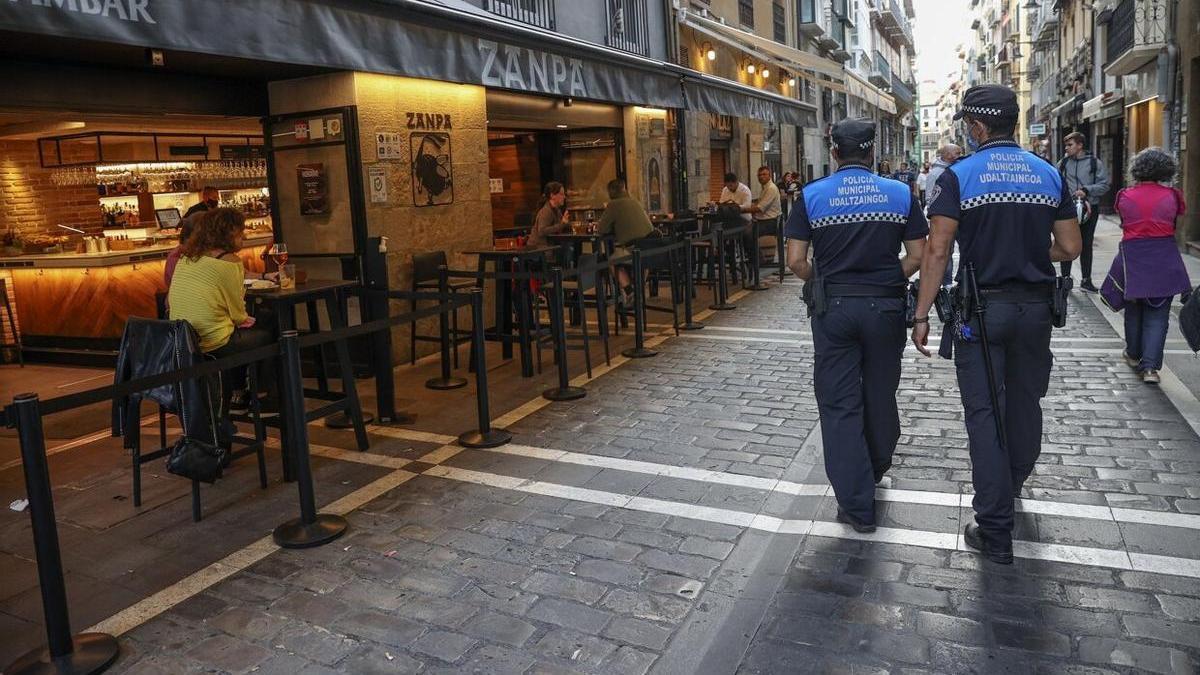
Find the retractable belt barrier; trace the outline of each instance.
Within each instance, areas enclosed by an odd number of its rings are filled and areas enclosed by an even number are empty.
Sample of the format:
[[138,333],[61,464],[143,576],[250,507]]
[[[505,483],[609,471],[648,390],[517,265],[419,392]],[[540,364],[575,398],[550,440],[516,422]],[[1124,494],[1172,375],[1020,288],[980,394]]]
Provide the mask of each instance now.
[[[120,650],[111,635],[94,633],[73,635],[71,631],[42,423],[44,416],[112,400],[160,387],[202,378],[237,367],[279,357],[283,364],[281,384],[285,431],[296,466],[301,515],[276,527],[273,534],[279,546],[299,548],[323,545],[344,534],[348,526],[340,516],[317,513],[304,412],[303,378],[300,362],[301,350],[370,334],[438,315],[444,337],[447,313],[471,306],[478,428],[459,435],[458,442],[466,447],[495,447],[512,441],[511,432],[490,427],[482,288],[475,288],[466,294],[446,292],[449,278],[462,278],[522,281],[538,280],[554,288],[553,308],[560,391],[571,391],[566,370],[563,281],[619,265],[631,265],[638,283],[635,298],[635,347],[623,353],[635,359],[657,354],[644,346],[645,311],[675,311],[645,304],[644,260],[668,256],[671,277],[673,306],[678,285],[676,251],[685,251],[685,330],[704,327],[692,320],[692,242],[710,237],[715,241],[721,263],[720,304],[724,304],[724,239],[740,234],[746,227],[722,230],[718,225],[710,236],[678,240],[673,243],[567,270],[470,272],[440,269],[438,292],[356,290],[364,295],[383,292],[388,299],[434,301],[437,305],[348,327],[301,336],[295,331],[285,331],[278,343],[163,373],[41,401],[36,394],[20,394],[0,412],[0,424],[18,430],[47,632],[47,647],[35,649],[17,659],[2,671],[11,675],[59,669],[51,672],[94,673],[108,669]],[[377,380],[391,380],[390,366],[387,373],[376,372]],[[447,379],[445,344],[443,338],[443,379]]]
[[34,394],[20,394],[0,412],[0,422],[18,431],[47,635],[47,646],[31,650],[2,670],[9,675],[50,672],[71,673],[99,673],[110,667],[120,650],[114,636],[98,633],[72,635],[42,422],[43,416],[112,400],[163,386],[202,378],[218,372],[274,358],[282,359],[281,387],[285,432],[296,467],[301,515],[276,527],[273,534],[276,543],[284,547],[302,548],[322,545],[344,534],[348,524],[339,516],[317,513],[304,412],[303,378],[300,362],[301,349],[368,334],[436,315],[442,315],[468,305],[472,310],[479,428],[460,435],[459,442],[466,447],[495,447],[511,441],[511,433],[490,426],[484,342],[482,289],[473,289],[467,296],[434,292],[388,291],[389,298],[437,301],[438,305],[358,325],[299,337],[296,331],[285,331],[278,344],[266,346],[184,368],[42,401]]

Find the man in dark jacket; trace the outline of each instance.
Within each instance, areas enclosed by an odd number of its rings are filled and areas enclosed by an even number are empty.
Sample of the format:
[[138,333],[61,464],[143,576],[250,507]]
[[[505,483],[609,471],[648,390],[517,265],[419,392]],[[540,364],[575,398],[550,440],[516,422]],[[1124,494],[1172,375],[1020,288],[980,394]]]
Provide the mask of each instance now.
[[[1082,281],[1079,288],[1091,292],[1097,291],[1091,280],[1094,235],[1099,213],[1100,197],[1110,190],[1110,179],[1107,169],[1101,161],[1085,149],[1086,139],[1082,133],[1072,132],[1064,138],[1066,156],[1058,163],[1058,169],[1067,185],[1069,193],[1076,199],[1086,202],[1085,214],[1080,220],[1083,248],[1080,256]],[[1071,260],[1059,264],[1063,276],[1070,276],[1072,267]]]

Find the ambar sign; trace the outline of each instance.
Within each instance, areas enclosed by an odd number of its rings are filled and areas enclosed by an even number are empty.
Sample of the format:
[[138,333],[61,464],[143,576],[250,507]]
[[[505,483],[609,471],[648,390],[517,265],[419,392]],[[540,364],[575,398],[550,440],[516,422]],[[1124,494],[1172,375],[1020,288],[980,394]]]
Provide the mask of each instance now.
[[[92,15],[132,22],[139,22],[151,24],[157,24],[149,10],[150,0],[27,0],[28,5],[57,11],[72,12],[88,15]],[[8,0],[10,4],[16,4],[21,0]]]

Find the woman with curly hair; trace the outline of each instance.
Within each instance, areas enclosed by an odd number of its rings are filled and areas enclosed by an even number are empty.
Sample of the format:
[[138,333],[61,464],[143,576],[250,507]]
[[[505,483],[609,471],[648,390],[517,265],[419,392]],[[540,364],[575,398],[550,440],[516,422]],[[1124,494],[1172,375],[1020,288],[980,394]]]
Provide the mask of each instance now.
[[[244,240],[245,217],[238,209],[217,208],[200,215],[195,222],[193,231],[184,244],[170,284],[168,298],[170,319],[187,321],[198,334],[202,351],[219,358],[274,343],[274,335],[267,328],[255,325],[255,319],[246,312],[243,263],[237,254]],[[223,391],[223,409],[228,410],[233,391],[244,381],[244,371],[227,376]],[[259,382],[268,387],[274,383],[272,358],[258,364]],[[269,396],[263,407],[263,414],[270,414],[277,409]]]
[[1120,249],[1102,289],[1104,300],[1111,308],[1125,311],[1126,347],[1123,360],[1149,384],[1158,384],[1170,316],[1170,306],[1174,295],[1191,291],[1188,275],[1175,239],[1176,219],[1186,211],[1182,193],[1169,185],[1175,176],[1176,163],[1173,157],[1159,148],[1152,147],[1138,152],[1131,161],[1130,174],[1136,184],[1120,191],[1116,197],[1115,207],[1121,217],[1123,234]]

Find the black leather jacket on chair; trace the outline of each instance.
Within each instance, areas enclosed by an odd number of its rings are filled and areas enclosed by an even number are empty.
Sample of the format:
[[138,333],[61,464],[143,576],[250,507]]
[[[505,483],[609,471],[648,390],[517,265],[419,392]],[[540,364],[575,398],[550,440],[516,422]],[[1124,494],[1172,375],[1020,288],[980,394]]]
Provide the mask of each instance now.
[[[199,364],[204,360],[196,333],[186,321],[179,320],[171,321],[131,317],[127,321],[121,342],[114,380],[118,384]],[[184,433],[187,437],[215,444],[218,438],[214,421],[212,392],[206,384],[212,377],[185,381],[113,399],[112,434],[125,437],[124,447],[131,448],[133,435],[140,426],[139,409],[143,397],[161,405],[163,409],[180,417]]]

